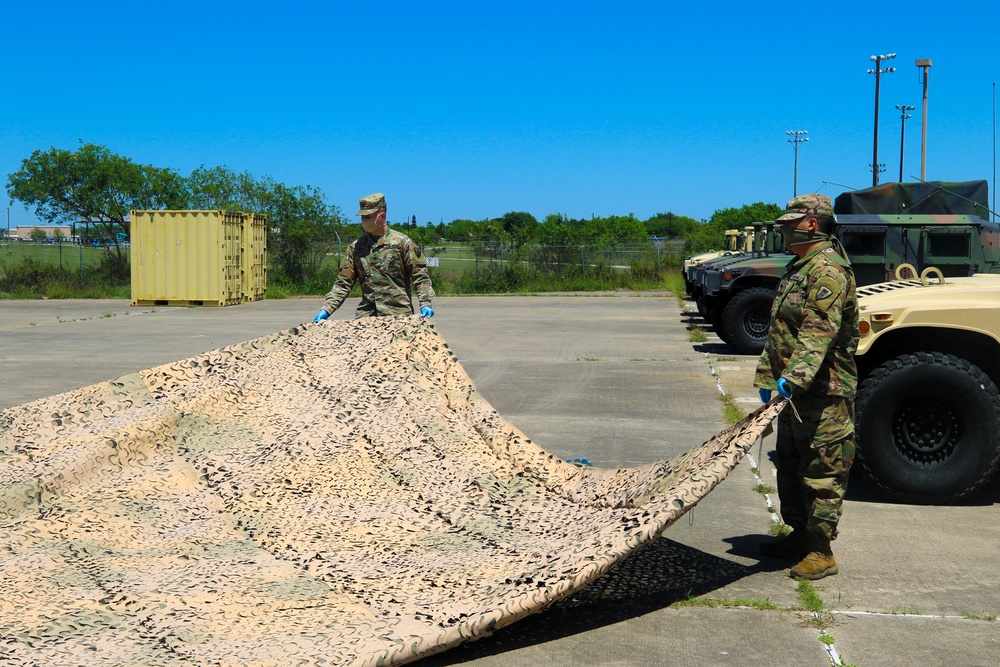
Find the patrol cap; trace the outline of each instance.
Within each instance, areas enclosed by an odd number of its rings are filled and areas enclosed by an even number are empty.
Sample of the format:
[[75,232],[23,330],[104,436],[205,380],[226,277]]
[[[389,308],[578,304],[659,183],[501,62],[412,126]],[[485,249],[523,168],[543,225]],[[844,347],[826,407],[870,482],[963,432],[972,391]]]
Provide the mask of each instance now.
[[833,206],[829,196],[818,194],[807,194],[796,197],[789,201],[785,209],[786,213],[775,221],[781,223],[795,221],[807,216],[823,215],[834,216]]
[[374,193],[361,198],[360,201],[360,209],[357,214],[362,216],[371,215],[386,209],[385,196],[381,193]]

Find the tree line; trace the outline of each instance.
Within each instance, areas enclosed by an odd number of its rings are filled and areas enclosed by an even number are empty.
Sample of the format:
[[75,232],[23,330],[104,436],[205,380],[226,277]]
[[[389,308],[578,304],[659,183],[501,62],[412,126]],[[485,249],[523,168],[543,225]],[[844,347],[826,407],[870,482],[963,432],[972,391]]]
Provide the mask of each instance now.
[[[34,151],[7,180],[7,193],[50,224],[86,224],[107,241],[110,252],[123,263],[128,261],[120,240],[128,238],[130,210],[235,210],[262,213],[268,217],[268,246],[272,269],[270,280],[295,285],[314,283],[328,255],[360,232],[334,204],[330,204],[322,189],[308,185],[286,185],[268,176],[258,177],[246,171],[238,173],[226,166],[200,166],[185,176],[172,169],[137,163],[100,145],[82,142],[74,151],[54,147]],[[646,242],[650,237],[683,240],[687,251],[694,252],[721,246],[725,230],[780,216],[780,206],[759,203],[718,210],[706,222],[668,211],[641,221],[632,214],[578,219],[552,213],[539,222],[531,213],[513,211],[485,220],[456,219],[448,223],[418,225],[415,218],[391,225],[403,228],[421,244],[442,240],[504,243],[513,248],[527,244],[560,245]]]

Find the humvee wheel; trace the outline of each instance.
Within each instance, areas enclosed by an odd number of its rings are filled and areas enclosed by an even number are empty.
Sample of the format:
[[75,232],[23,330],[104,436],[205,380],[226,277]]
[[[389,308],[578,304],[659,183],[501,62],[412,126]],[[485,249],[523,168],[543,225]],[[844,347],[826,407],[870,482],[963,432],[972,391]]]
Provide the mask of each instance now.
[[738,293],[730,299],[726,305],[721,318],[721,329],[725,334],[720,336],[743,354],[759,355],[763,349],[767,338],[772,304],[775,297],[775,291],[765,287],[753,287]]
[[856,401],[857,456],[862,470],[880,492],[892,499],[921,504],[954,502],[966,496],[984,484],[995,472],[1000,461],[1000,395],[994,382],[979,368],[956,356],[939,353],[919,352],[901,356],[884,363],[862,382]]

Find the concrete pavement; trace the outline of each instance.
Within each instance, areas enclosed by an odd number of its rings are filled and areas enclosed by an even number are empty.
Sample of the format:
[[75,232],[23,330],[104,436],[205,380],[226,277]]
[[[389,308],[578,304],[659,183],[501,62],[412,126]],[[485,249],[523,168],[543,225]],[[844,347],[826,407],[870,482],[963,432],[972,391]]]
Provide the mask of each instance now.
[[[852,480],[836,551],[842,574],[814,583],[826,610],[818,622],[803,610],[785,563],[757,557],[756,550],[772,522],[748,459],[658,542],[585,591],[490,637],[418,663],[425,665],[708,665],[826,666],[839,656],[855,666],[994,665],[1000,648],[1000,611],[1000,577],[992,563],[1000,532],[997,523],[998,485],[962,506],[928,507],[888,504],[871,493],[862,480]],[[439,297],[434,322],[486,398],[504,416],[542,446],[560,456],[585,456],[600,467],[630,466],[677,455],[722,429],[720,388],[750,409],[758,402],[751,381],[756,358],[737,355],[710,333],[707,343],[690,343],[687,328],[696,316],[683,311],[670,295],[603,295],[599,296]],[[309,319],[321,304],[318,298],[256,302],[228,308],[131,308],[126,301],[0,301],[0,409],[284,329]],[[765,482],[774,485],[770,438],[751,454]],[[833,639],[832,648],[819,640],[821,626]],[[334,317],[351,318],[353,300]],[[692,598],[695,606],[676,605]]]

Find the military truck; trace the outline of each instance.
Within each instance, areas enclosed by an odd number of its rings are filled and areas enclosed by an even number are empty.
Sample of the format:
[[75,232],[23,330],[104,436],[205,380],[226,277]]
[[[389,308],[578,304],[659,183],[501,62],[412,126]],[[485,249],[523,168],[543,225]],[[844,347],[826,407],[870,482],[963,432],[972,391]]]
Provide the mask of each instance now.
[[[836,219],[833,233],[840,241],[851,259],[858,286],[891,280],[900,264],[911,264],[919,271],[934,265],[947,277],[1000,272],[1000,261],[997,257],[1000,229],[997,224],[981,217],[989,212],[986,181],[953,182],[892,183],[839,195],[834,204]],[[759,354],[766,338],[771,306],[778,283],[794,254],[764,251],[734,261],[718,262],[700,272],[700,284],[692,288],[701,314],[712,323],[719,337],[743,354]],[[781,238],[772,228],[771,236]]]
[[682,262],[682,272],[685,282],[686,294],[691,295],[695,284],[691,279],[690,273],[692,267],[717,258],[723,256],[741,255],[752,250],[754,234],[753,227],[748,226],[743,230],[730,229],[725,231],[724,250],[711,250],[685,258]]
[[[755,233],[753,252],[742,256],[722,258],[704,263],[692,274],[697,276],[698,283],[691,291],[700,314],[713,325],[718,335],[726,342],[739,350],[751,350],[755,340],[765,338],[775,289],[786,266],[795,257],[785,251],[781,234],[773,221],[753,223]],[[733,285],[737,285],[736,289],[729,289]]]
[[945,277],[939,269],[931,268],[921,271],[919,279],[905,279],[859,288],[861,340],[856,357],[859,369],[859,389],[856,401],[857,462],[862,472],[884,496],[913,503],[950,503],[965,498],[993,478],[1000,461],[1000,275],[978,274],[968,277]]

